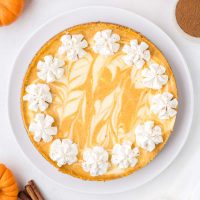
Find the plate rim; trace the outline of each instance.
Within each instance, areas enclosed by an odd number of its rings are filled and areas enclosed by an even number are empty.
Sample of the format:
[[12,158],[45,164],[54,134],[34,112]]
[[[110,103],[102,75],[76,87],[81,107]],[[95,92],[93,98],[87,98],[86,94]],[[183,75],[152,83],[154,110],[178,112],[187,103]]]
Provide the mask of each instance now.
[[[11,129],[15,139],[21,150],[25,156],[31,163],[35,168],[46,177],[51,180],[55,183],[63,187],[73,191],[77,191],[82,193],[93,194],[114,194],[119,193],[133,189],[135,189],[143,185],[152,180],[163,172],[174,161],[182,149],[185,144],[188,137],[190,133],[193,120],[194,112],[194,89],[190,71],[186,61],[185,60],[181,52],[174,41],[171,38],[166,32],[162,30],[159,26],[148,19],[136,13],[126,9],[123,9],[118,7],[110,6],[96,5],[92,5],[90,6],[86,6],[80,7],[66,11],[52,17],[37,27],[29,37],[27,37],[19,49],[15,57],[14,61],[12,65],[12,69],[10,73],[8,86],[7,101],[7,106],[9,122]],[[144,21],[154,26],[156,26],[159,31],[163,33],[168,40],[170,40],[183,62],[185,66],[185,70],[187,71],[188,75],[188,82],[189,82],[191,105],[190,104],[191,109],[190,111],[192,116],[187,126],[188,131],[178,148],[174,155],[171,158],[160,171],[144,181],[141,184],[134,187],[129,188],[118,191],[112,192],[97,192],[80,190],[69,187],[64,186],[63,184],[58,182],[54,179],[53,178],[48,176],[44,171],[34,164],[32,159],[28,157],[25,151],[21,146],[19,141],[17,137],[14,133],[15,133],[12,123],[10,106],[9,106],[11,102],[10,97],[12,90],[11,86],[12,84],[12,79],[14,74],[15,68],[15,64],[19,58],[22,51],[25,47],[26,47],[27,43],[31,41],[35,34],[42,30],[42,28],[46,26],[52,22],[53,21],[65,15],[68,15],[75,12],[86,10],[87,9],[109,9],[117,11],[126,12],[127,14],[134,15],[140,18]]]

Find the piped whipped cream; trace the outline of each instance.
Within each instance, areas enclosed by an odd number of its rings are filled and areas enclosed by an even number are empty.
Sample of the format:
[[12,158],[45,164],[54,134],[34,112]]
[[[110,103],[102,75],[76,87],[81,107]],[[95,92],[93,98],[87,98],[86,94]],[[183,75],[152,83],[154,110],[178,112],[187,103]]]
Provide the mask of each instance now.
[[61,38],[62,45],[60,46],[58,50],[59,54],[63,54],[66,53],[68,59],[72,61],[76,61],[80,58],[84,57],[86,55],[86,51],[84,50],[88,45],[87,41],[85,40],[83,35],[81,34],[76,34],[72,35],[66,34],[67,35],[63,35]]
[[37,112],[38,110],[43,111],[45,111],[48,107],[51,102],[52,104],[52,97],[49,86],[46,84],[31,84],[26,87],[26,90],[27,94],[23,96],[23,100],[29,102],[29,106],[28,108],[33,111]]
[[155,127],[153,121],[148,121],[143,124],[139,124],[136,128],[135,130],[136,140],[137,145],[144,149],[145,149],[150,152],[151,152],[157,147],[155,146],[163,142],[162,132],[160,126],[156,125]]
[[112,30],[108,29],[107,30],[99,31],[96,33],[93,39],[94,41],[93,49],[95,53],[98,53],[104,56],[108,56],[113,55],[119,50],[120,46],[120,44],[118,43],[116,43],[120,41],[120,36],[118,34],[112,33]]
[[50,147],[50,158],[54,161],[58,163],[56,164],[60,167],[66,164],[70,165],[76,162],[77,160],[78,148],[77,144],[73,143],[70,139],[65,139],[59,140],[61,139],[57,139],[53,141]]
[[143,42],[142,41],[139,45],[138,42],[138,40],[131,40],[130,43],[130,45],[125,44],[122,50],[126,55],[124,56],[123,57],[124,62],[128,65],[131,66],[135,65],[137,69],[141,69],[144,65],[146,61],[149,61],[151,56],[150,55],[150,51],[148,49],[149,47],[147,43]]
[[49,142],[53,139],[52,135],[53,136],[57,134],[57,127],[52,127],[53,122],[54,124],[54,118],[49,115],[47,113],[47,115],[40,113],[38,115],[37,113],[33,121],[33,122],[30,123],[29,127],[29,131],[33,133],[34,135],[34,139],[36,142],[40,142],[42,140],[47,143],[48,142]]
[[130,167],[134,167],[136,165],[138,161],[137,157],[139,156],[139,149],[140,148],[136,147],[132,149],[131,147],[132,143],[129,141],[125,141],[121,144],[115,144],[112,150],[112,156],[111,161],[113,164],[118,166],[118,168],[123,169]]
[[177,113],[176,109],[178,105],[178,102],[176,98],[173,98],[173,94],[169,93],[170,92],[166,92],[162,94],[159,94],[155,95],[152,99],[151,111],[156,114],[157,114],[159,118],[163,120],[168,119],[175,116]]
[[148,88],[155,89],[161,89],[163,85],[165,85],[168,81],[168,75],[165,74],[166,70],[165,67],[156,63],[153,63],[155,64],[151,64],[148,68],[143,69],[142,72],[143,79],[142,81],[144,86]]
[[102,175],[106,173],[109,167],[109,163],[108,160],[109,156],[108,153],[103,147],[99,146],[95,146],[95,147],[87,149],[83,152],[83,160],[82,167],[84,171],[89,172],[91,176],[97,176]]
[[39,61],[37,65],[38,73],[37,71],[37,76],[41,79],[47,82],[47,83],[54,82],[54,81],[59,79],[63,76],[64,72],[64,66],[65,62],[64,61],[54,57],[50,55],[48,55],[44,57],[44,61]]

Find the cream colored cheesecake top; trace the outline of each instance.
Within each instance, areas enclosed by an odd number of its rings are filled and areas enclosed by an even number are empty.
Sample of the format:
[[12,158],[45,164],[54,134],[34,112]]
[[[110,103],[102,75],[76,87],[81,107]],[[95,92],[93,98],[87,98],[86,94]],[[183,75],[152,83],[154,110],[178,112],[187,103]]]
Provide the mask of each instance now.
[[129,28],[114,24],[98,22],[78,25],[61,32],[47,42],[37,53],[31,62],[26,73],[23,83],[21,97],[21,111],[25,127],[32,142],[39,152],[52,164],[64,173],[87,180],[109,180],[125,176],[147,165],[158,153],[164,146],[173,129],[177,111],[177,90],[174,75],[166,59],[157,47],[151,42],[139,33]]

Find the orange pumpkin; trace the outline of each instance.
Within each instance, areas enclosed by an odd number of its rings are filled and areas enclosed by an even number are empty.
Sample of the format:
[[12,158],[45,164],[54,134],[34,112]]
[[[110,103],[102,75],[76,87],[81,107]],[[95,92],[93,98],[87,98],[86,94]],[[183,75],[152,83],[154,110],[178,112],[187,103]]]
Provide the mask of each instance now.
[[19,191],[18,188],[17,182],[16,182],[15,178],[12,173],[4,164],[0,164],[0,200],[17,200],[17,196]]
[[23,9],[24,5],[24,0],[0,0],[0,26],[8,25],[16,20],[21,13]]

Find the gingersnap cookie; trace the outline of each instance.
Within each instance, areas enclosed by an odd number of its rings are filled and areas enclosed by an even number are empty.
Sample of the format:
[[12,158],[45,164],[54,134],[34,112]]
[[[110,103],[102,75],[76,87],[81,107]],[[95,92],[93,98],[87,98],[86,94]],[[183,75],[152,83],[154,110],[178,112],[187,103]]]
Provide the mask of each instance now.
[[32,142],[43,157],[62,172],[86,180],[110,180],[126,176],[147,165],[161,151],[168,139],[173,129],[176,117],[178,104],[176,82],[172,71],[165,57],[155,45],[142,35],[132,29],[116,24],[99,22],[78,25],[67,29],[49,40],[37,53],[31,62],[24,78],[21,96],[21,110],[25,128]]
[[200,37],[200,1],[198,0],[179,0],[176,7],[176,19],[178,24],[183,31],[190,35],[194,37]]

